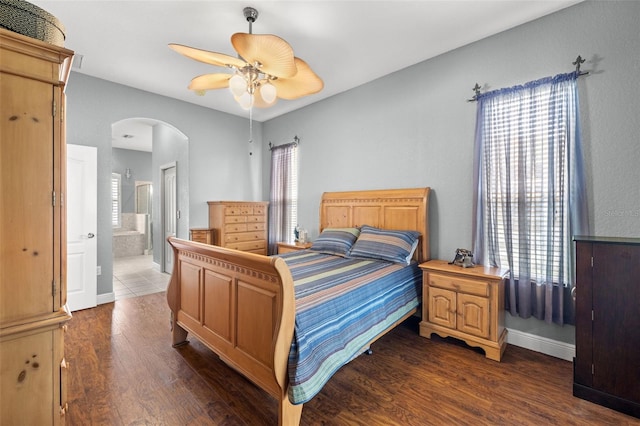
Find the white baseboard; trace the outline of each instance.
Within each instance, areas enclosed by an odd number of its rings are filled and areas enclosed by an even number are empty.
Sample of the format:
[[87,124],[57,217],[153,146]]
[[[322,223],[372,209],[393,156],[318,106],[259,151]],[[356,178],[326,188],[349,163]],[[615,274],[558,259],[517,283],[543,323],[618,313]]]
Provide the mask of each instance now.
[[526,333],[518,330],[508,329],[507,342],[512,345],[521,347],[555,357],[569,361],[573,361],[575,354],[575,345],[550,339],[532,334]]
[[109,293],[99,294],[97,296],[97,304],[99,305],[109,303],[111,303],[115,301],[115,295],[114,291]]

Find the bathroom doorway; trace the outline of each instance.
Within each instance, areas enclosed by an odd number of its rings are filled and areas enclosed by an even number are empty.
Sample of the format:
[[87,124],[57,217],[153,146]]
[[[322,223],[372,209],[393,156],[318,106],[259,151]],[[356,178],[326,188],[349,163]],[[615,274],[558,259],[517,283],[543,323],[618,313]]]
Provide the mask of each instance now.
[[[181,159],[183,163],[188,164],[184,157],[188,158],[188,147],[186,136],[169,124],[156,120],[141,118],[133,118],[120,121],[112,125],[112,173],[117,177],[112,179],[112,198],[119,198],[119,212],[112,212],[112,216],[118,216],[120,221],[114,219],[112,252],[113,270],[113,289],[116,300],[157,292],[164,291],[170,278],[169,274],[163,272],[162,253],[160,198],[161,179],[158,164],[166,164],[165,159]],[[188,194],[187,190],[183,188],[183,193]]]

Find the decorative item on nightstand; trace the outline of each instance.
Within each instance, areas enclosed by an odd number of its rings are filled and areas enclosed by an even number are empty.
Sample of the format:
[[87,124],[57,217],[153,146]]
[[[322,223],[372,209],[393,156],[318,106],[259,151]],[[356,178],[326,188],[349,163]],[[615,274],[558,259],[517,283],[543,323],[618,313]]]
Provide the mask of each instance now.
[[420,264],[423,271],[423,289],[422,320],[420,324],[420,335],[429,338],[433,332],[443,337],[453,337],[464,341],[470,346],[483,348],[488,359],[500,361],[506,347],[507,330],[504,326],[504,282],[509,270],[479,266],[461,268],[443,260],[433,260]]
[[471,251],[467,249],[457,248],[455,256],[452,262],[448,263],[466,268],[476,266],[473,262],[473,255]]
[[297,241],[298,243],[305,244],[308,242],[308,233],[306,229],[302,228],[300,228],[299,231],[299,235]]

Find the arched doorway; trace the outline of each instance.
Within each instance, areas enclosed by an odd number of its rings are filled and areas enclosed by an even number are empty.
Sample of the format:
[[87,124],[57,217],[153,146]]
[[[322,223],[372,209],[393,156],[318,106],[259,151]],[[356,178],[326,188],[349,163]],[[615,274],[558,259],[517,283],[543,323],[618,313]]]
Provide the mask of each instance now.
[[[112,123],[112,178],[113,270],[113,288],[116,300],[165,290],[169,278],[166,260],[164,229],[166,211],[163,194],[162,167],[168,163],[175,164],[176,169],[184,172],[179,175],[181,185],[174,188],[176,192],[181,191],[187,194],[186,200],[177,196],[173,207],[177,210],[172,213],[188,223],[188,137],[167,122],[146,118],[131,118]],[[188,224],[183,227],[188,229]]]

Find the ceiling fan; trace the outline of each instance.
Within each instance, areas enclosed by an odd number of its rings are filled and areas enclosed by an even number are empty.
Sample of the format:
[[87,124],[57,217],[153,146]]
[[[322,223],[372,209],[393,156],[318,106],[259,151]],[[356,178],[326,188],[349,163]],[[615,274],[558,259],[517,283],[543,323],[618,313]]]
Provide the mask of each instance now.
[[267,34],[252,34],[252,25],[258,17],[258,11],[251,7],[245,7],[242,12],[249,23],[249,33],[236,33],[231,36],[231,42],[239,57],[235,57],[220,53],[208,51],[173,43],[168,45],[171,49],[189,58],[209,64],[232,69],[234,73],[215,73],[198,76],[192,79],[188,88],[202,95],[205,91],[229,87],[237,102],[245,109],[256,107],[264,108],[274,105],[278,98],[292,100],[316,93],[323,89],[324,83],[303,60],[294,56],[293,50],[287,42],[278,36]]

